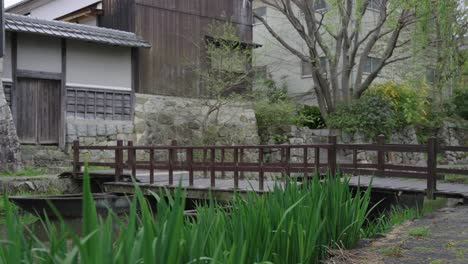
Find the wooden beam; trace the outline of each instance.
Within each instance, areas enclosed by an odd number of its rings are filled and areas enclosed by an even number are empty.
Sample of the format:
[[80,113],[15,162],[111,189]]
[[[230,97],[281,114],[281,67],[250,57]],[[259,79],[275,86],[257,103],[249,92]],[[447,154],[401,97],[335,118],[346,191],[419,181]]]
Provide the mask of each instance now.
[[66,58],[67,48],[67,41],[64,37],[61,40],[61,80],[60,103],[61,106],[60,109],[59,141],[59,148],[64,149],[66,142],[66,97],[66,66],[67,62]]
[[138,48],[132,48],[131,51],[131,83],[132,87],[131,100],[131,120],[133,120],[135,103],[135,93],[139,91],[139,57]]
[[17,120],[17,90],[16,92],[17,86],[17,38],[17,34],[16,32],[12,32],[11,39],[11,64],[12,70],[11,68],[12,76],[11,97],[11,110],[13,118],[15,124],[16,126]]
[[19,78],[32,78],[37,79],[56,80],[61,80],[62,78],[62,73],[58,73],[50,72],[39,71],[23,70],[17,69],[16,73],[16,77]]

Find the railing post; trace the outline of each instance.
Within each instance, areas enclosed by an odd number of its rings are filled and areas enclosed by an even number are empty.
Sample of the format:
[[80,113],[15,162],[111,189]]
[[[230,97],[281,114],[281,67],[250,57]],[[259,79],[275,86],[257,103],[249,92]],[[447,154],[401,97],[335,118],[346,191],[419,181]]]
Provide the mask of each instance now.
[[329,136],[328,139],[329,144],[332,144],[329,146],[328,153],[328,163],[329,169],[331,176],[335,176],[336,174],[337,156],[336,145],[337,141],[337,137],[335,136]]
[[233,155],[234,169],[234,189],[238,189],[239,185],[239,181],[238,164],[238,149],[236,148],[235,147]]
[[303,163],[304,169],[303,174],[304,172],[304,177],[307,178],[308,172],[307,174],[308,169],[307,171],[308,157],[308,149],[309,148],[305,147],[303,149]]
[[150,150],[150,184],[153,184],[154,182],[154,150],[152,147]]
[[207,178],[207,171],[206,167],[207,159],[207,149],[205,148],[203,148],[203,174],[204,178]]
[[81,167],[79,164],[79,142],[80,141],[76,140],[74,141],[73,142],[73,169],[72,174],[73,172],[73,177],[77,177],[78,175],[81,171]]
[[136,155],[135,150],[133,147],[133,141],[128,141],[127,146],[129,147],[128,150],[128,165],[130,166],[131,170],[131,176],[135,178],[136,180],[136,164],[135,157]]
[[221,164],[223,168],[221,172],[221,176],[224,180],[225,176],[224,164],[225,162],[225,150],[223,147],[221,150]]
[[317,147],[313,150],[315,151],[314,156],[314,160],[315,170],[317,174],[317,176],[321,177],[320,176],[320,148]]
[[193,149],[194,148],[191,147],[187,148],[187,154],[186,152],[187,160],[187,168],[189,172],[189,186],[193,186],[194,185],[194,181],[193,164]]
[[122,150],[123,145],[123,141],[121,140],[117,140],[117,147],[115,150],[115,181],[117,182],[121,180],[121,176],[123,172],[123,148]]
[[[385,169],[385,151],[382,149],[378,149],[377,154],[377,169],[382,176]],[[385,142],[385,136],[381,134],[377,136],[377,145],[383,147]]]
[[290,167],[291,158],[290,160],[291,155],[291,146],[289,145],[287,146],[286,147],[286,155],[285,159],[286,163],[286,174],[289,178],[291,176]]
[[210,153],[211,154],[210,163],[211,170],[210,175],[210,184],[213,189],[215,186],[215,148],[211,148]]
[[428,173],[427,180],[427,198],[430,199],[435,199],[435,194],[437,187],[437,138],[433,137],[432,137],[428,139],[428,143],[427,145],[428,149],[427,172]]
[[[243,163],[244,161],[244,148],[241,148],[240,151],[240,163]],[[242,170],[240,173],[240,178],[243,179],[245,178],[244,172]]]
[[262,191],[264,190],[264,170],[263,166],[264,160],[264,150],[261,146],[259,149],[259,184],[259,190]]

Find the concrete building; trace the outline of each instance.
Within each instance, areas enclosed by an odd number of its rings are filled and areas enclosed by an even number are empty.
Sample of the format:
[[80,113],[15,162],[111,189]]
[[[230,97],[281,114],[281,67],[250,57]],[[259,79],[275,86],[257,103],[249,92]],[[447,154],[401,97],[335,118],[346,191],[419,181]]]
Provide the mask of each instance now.
[[[256,56],[255,66],[265,71],[279,84],[283,84],[288,88],[289,96],[301,103],[312,105],[318,105],[313,87],[314,83],[310,74],[311,70],[310,64],[303,62],[288,50],[272,36],[259,20],[254,19],[254,42],[263,46],[255,50]],[[381,82],[392,80],[397,82],[410,79],[427,80],[429,83],[433,81],[434,73],[433,61],[428,57],[419,57],[387,65],[379,74],[374,82]],[[258,0],[253,0],[253,12],[263,17],[273,29],[293,47],[307,55],[307,46],[285,15]],[[381,7],[379,0],[371,0],[367,10],[362,19],[362,36],[375,27],[379,21],[379,11]],[[364,73],[364,78],[373,70],[381,58],[381,49],[383,43],[377,43],[368,58]],[[333,13],[327,14],[327,1],[316,1],[316,11],[326,16],[323,23],[335,29],[333,25],[339,22]],[[412,51],[410,44],[404,49],[397,49],[391,58],[407,55]],[[327,61],[323,51],[319,63],[327,74]],[[411,30],[405,30],[400,38],[405,40],[411,37]],[[299,18],[303,19],[300,9],[293,10]],[[356,73],[356,67],[354,67],[351,80],[353,84]],[[326,40],[331,44],[334,40]],[[324,33],[325,38],[330,36]]]

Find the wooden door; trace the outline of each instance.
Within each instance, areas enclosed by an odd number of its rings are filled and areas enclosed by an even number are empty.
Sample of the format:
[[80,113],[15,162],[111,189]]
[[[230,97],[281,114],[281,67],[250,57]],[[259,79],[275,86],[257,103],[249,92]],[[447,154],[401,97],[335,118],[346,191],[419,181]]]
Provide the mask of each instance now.
[[16,119],[18,136],[23,144],[59,144],[61,98],[60,95],[60,89],[61,85],[60,81],[52,80],[25,78],[19,78],[16,87],[16,110],[17,115]]

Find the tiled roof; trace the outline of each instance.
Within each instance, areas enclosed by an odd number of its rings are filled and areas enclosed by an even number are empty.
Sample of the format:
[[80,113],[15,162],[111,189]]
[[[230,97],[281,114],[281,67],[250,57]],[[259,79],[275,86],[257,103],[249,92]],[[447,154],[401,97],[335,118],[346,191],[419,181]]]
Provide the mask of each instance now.
[[5,13],[5,30],[16,32],[23,32],[47,35],[63,38],[94,42],[120,46],[137,47],[150,47],[150,44],[135,35],[134,33],[110,29],[85,25],[66,22],[43,20],[9,13]]

